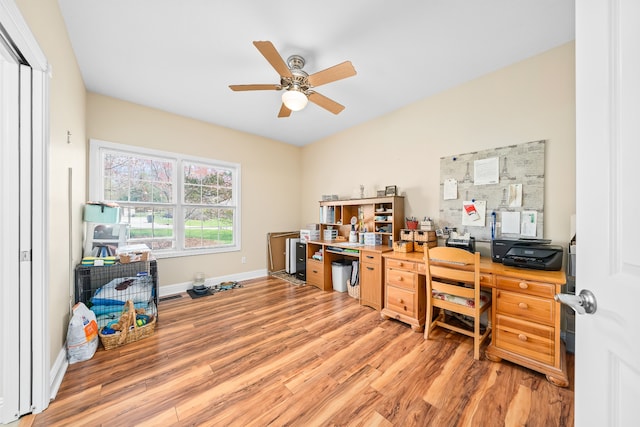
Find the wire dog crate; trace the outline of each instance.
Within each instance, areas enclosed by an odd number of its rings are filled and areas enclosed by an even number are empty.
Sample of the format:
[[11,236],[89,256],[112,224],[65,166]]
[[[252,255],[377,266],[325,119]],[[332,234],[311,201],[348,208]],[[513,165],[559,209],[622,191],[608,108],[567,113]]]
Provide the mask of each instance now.
[[[87,266],[77,265],[75,271],[75,302],[82,302],[97,313],[98,325],[102,327],[108,323],[109,317],[102,316],[103,312],[108,311],[114,316],[119,315],[127,299],[133,299],[137,308],[141,307],[157,315],[158,299],[158,272],[156,260],[101,266]],[[128,279],[134,285],[126,289],[127,283],[123,283]],[[118,285],[122,285],[119,289],[125,288],[123,292],[118,292]],[[107,304],[110,310],[105,310],[102,304]],[[99,303],[94,297],[101,296]],[[100,290],[99,295],[95,293]],[[141,286],[136,286],[137,282]]]

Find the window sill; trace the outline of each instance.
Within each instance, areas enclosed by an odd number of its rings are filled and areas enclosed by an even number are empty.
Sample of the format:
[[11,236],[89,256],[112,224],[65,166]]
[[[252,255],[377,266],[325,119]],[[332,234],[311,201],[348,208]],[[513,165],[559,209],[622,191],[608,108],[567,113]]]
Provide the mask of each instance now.
[[157,259],[186,257],[191,256],[207,255],[240,251],[242,249],[238,246],[230,246],[228,247],[212,249],[197,249],[178,251],[152,251],[153,256]]

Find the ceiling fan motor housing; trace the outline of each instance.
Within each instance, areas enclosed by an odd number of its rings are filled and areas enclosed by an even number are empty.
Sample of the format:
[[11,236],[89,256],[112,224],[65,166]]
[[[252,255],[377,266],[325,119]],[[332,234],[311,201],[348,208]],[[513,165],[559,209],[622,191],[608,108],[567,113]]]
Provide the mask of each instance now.
[[287,61],[288,66],[291,71],[292,77],[281,77],[281,85],[283,89],[288,90],[295,89],[293,90],[298,90],[308,95],[307,92],[311,87],[308,81],[308,73],[302,70],[305,64],[304,58],[298,55],[291,55]]

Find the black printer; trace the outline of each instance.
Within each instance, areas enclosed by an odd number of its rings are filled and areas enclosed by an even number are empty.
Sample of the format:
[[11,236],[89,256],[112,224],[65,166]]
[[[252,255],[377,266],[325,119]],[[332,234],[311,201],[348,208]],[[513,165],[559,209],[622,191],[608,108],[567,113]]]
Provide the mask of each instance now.
[[549,239],[494,239],[492,242],[492,260],[508,266],[512,266],[533,269],[553,271],[562,269],[563,253],[563,247],[556,245],[551,245]]

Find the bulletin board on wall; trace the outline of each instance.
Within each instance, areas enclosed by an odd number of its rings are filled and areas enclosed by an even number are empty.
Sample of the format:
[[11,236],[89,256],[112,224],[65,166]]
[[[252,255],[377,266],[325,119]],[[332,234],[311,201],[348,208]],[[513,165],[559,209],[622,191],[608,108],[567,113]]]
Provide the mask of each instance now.
[[478,241],[490,241],[492,237],[533,238],[543,238],[544,213],[545,141],[541,140],[469,153],[452,155],[440,159],[440,214],[438,227],[446,232],[455,228],[459,234],[468,233]]

